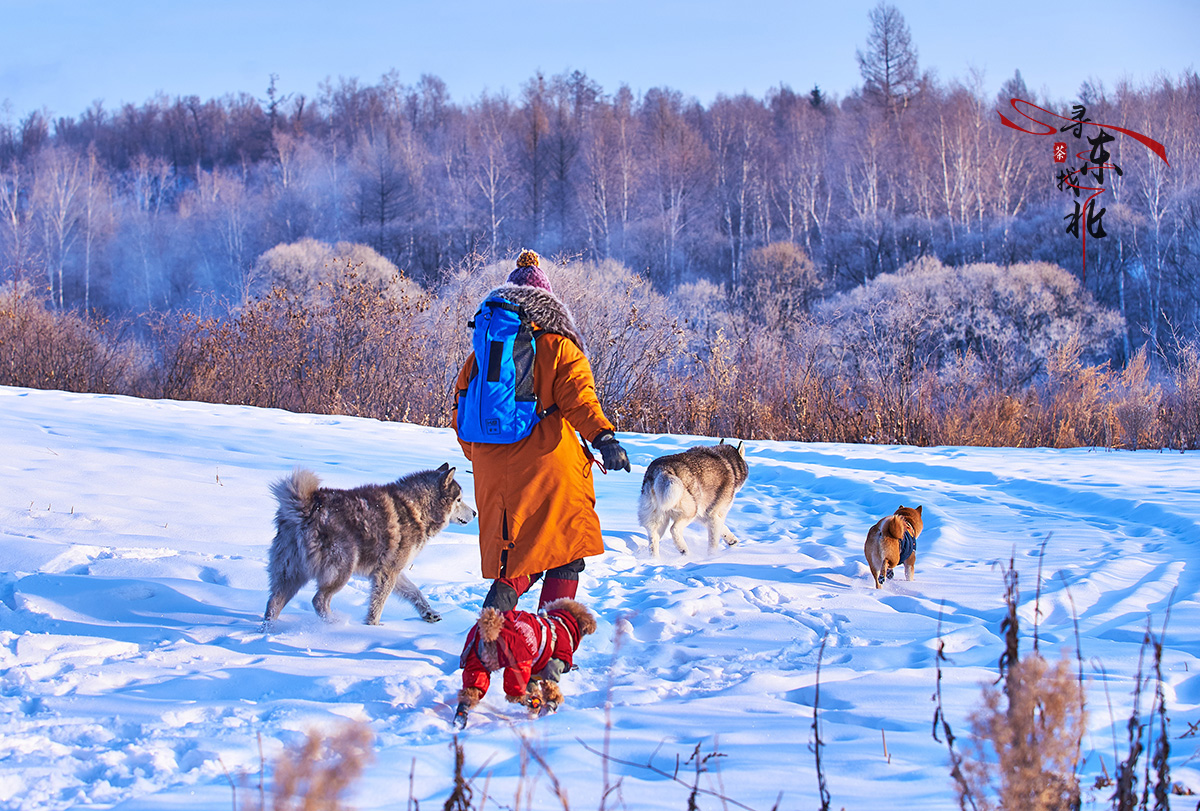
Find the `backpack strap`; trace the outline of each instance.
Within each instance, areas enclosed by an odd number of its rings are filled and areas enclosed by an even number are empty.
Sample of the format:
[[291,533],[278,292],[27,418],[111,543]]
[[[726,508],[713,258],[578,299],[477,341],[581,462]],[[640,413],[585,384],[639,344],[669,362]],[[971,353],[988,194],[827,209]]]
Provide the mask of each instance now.
[[[540,409],[537,413],[538,419],[541,420],[559,410],[557,403],[552,403],[544,409]],[[534,328],[531,334],[532,341],[536,344],[536,339],[543,335],[547,334],[547,330],[539,328]],[[532,386],[533,376],[529,375],[530,386]]]

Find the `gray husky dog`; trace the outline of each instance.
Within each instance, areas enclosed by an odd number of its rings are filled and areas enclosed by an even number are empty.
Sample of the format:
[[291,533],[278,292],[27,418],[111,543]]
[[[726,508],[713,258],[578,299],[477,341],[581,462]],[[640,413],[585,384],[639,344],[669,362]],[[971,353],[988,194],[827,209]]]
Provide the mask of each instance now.
[[659,541],[668,522],[676,548],[685,555],[688,549],[681,531],[697,517],[707,526],[710,552],[716,551],[722,538],[731,546],[739,541],[726,527],[724,522],[735,494],[745,483],[748,473],[743,442],[734,447],[721,441],[718,445],[694,447],[684,452],[655,459],[647,468],[642,485],[638,511],[639,522],[647,529],[652,556],[659,557]]
[[275,518],[276,532],[269,554],[270,595],[264,617],[264,628],[269,628],[285,605],[310,580],[317,580],[317,591],[312,601],[317,614],[328,621],[331,597],[355,574],[370,576],[372,585],[366,624],[378,624],[385,600],[394,591],[412,603],[427,622],[441,620],[419,589],[403,572],[429,539],[441,532],[451,521],[466,525],[477,513],[463,501],[461,485],[454,480],[455,469],[444,464],[436,470],[417,471],[387,485],[367,485],[348,490],[321,487],[319,478],[311,471],[299,468],[270,487],[279,503]]

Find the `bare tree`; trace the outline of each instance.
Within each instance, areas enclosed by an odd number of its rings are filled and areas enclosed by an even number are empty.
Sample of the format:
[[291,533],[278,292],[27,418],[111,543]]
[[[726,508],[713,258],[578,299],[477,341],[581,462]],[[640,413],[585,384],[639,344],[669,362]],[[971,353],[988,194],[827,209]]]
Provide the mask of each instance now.
[[37,158],[31,204],[41,228],[42,245],[46,259],[46,268],[51,298],[61,310],[64,306],[64,270],[68,255],[78,238],[83,180],[80,156],[68,148],[53,146],[40,150]]
[[686,118],[682,96],[679,92],[655,89],[648,92],[643,100],[641,113],[645,123],[642,129],[644,156],[643,170],[656,199],[655,209],[661,262],[659,273],[661,282],[674,286],[682,281],[682,266],[680,252],[682,237],[699,205],[700,192],[710,158],[708,148],[698,131]]
[[918,95],[921,85],[916,49],[911,40],[910,32],[902,14],[896,7],[882,1],[868,13],[871,26],[867,42],[867,52],[857,51],[856,56],[864,82],[863,95],[897,116]]
[[218,250],[202,252],[208,272],[210,287],[224,291],[244,289],[256,251],[255,228],[256,196],[239,173],[219,168],[210,172],[200,171],[194,197],[195,212],[203,222],[201,237],[212,237]]
[[[135,158],[130,170],[126,201],[127,205],[126,225],[133,243],[132,247],[142,271],[146,307],[153,310],[156,296],[162,296],[163,304],[167,303],[162,258],[162,250],[166,241],[167,215],[170,209],[167,199],[174,189],[176,176],[169,162],[161,157],[153,158],[143,153]],[[157,274],[157,282],[151,278]]]
[[478,191],[483,210],[483,225],[492,258],[498,255],[501,241],[501,228],[507,218],[507,201],[514,190],[514,169],[510,157],[508,144],[511,122],[511,110],[507,99],[484,96],[481,100],[468,136],[467,150],[471,166],[470,174]]
[[[591,248],[602,257],[617,255],[625,257],[625,238],[632,214],[637,175],[634,147],[637,134],[637,122],[633,115],[633,98],[628,86],[622,86],[611,103],[604,106],[592,123],[584,147],[584,179],[580,188]],[[613,245],[613,228],[618,229],[620,242]]]
[[825,174],[829,149],[827,113],[821,111],[822,102],[802,100],[784,87],[771,101],[776,117],[774,145],[769,151],[772,161],[769,171],[771,196],[787,233],[788,241],[804,245],[807,252],[812,253],[815,242],[819,241],[832,209],[833,195]]
[[518,177],[525,189],[528,218],[528,226],[521,235],[525,244],[538,244],[543,231],[547,204],[547,188],[550,169],[550,159],[548,154],[550,129],[550,109],[549,90],[544,76],[539,72],[524,87],[522,95],[522,105],[515,122],[518,128],[519,135],[516,141],[519,158],[518,164],[521,171]]
[[361,133],[353,153],[356,180],[355,197],[359,223],[368,244],[403,267],[402,256],[413,257],[416,226],[422,212],[420,204],[423,171],[427,161],[427,156],[407,121],[401,120],[380,127],[373,134]]
[[580,217],[577,212],[578,196],[576,189],[581,164],[580,157],[586,130],[591,124],[601,93],[599,86],[580,71],[554,77],[550,85],[551,93],[550,131],[548,142],[549,178],[548,201],[553,213],[558,248],[562,249],[574,243]]
[[769,129],[766,112],[762,105],[748,96],[743,95],[733,99],[718,97],[710,112],[715,188],[720,209],[721,227],[728,242],[729,258],[727,281],[730,291],[740,288],[743,259],[758,220],[760,238],[765,238],[769,229],[769,215],[763,215],[765,199],[763,179],[764,145]]
[[92,273],[98,239],[112,228],[112,190],[107,172],[100,162],[95,144],[90,144],[82,165],[81,224],[83,231],[83,306],[85,312],[91,310]]
[[33,242],[33,227],[28,206],[29,182],[28,174],[20,163],[13,161],[8,168],[0,171],[0,234],[3,238],[0,249],[5,249],[5,269],[11,272],[14,280],[19,281],[32,260]]

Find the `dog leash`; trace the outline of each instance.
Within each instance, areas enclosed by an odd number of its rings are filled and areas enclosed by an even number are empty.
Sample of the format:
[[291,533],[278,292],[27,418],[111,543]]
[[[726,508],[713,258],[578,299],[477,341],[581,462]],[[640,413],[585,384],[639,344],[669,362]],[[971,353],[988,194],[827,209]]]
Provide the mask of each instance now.
[[602,474],[607,475],[608,471],[600,460],[599,461],[588,447],[586,442],[583,438],[582,433],[578,433],[583,451],[590,463],[594,463],[598,467]]

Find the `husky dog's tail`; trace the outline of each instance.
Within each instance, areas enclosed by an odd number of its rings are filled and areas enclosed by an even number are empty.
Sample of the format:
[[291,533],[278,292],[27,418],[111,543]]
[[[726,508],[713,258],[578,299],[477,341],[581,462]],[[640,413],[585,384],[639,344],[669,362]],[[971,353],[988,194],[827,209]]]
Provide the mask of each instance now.
[[289,477],[282,478],[271,485],[271,490],[278,502],[276,521],[281,529],[284,523],[293,526],[298,525],[311,511],[312,494],[320,487],[320,480],[314,472],[297,466]]
[[686,490],[681,480],[675,474],[660,470],[651,475],[647,475],[643,482],[639,504],[639,520],[644,526],[654,512],[664,515],[676,508],[686,494]]
[[297,467],[292,474],[271,484],[270,488],[279,503],[275,517],[276,533],[269,550],[268,569],[271,593],[264,616],[263,630],[269,629],[283,607],[310,578],[309,551],[306,547],[304,529],[313,512],[313,497],[320,485],[320,480],[312,471]]
[[[296,467],[292,474],[273,483],[271,489],[278,502],[275,519],[276,537],[271,550],[271,557],[280,559],[278,566],[282,569],[299,565],[299,571],[308,571],[308,551],[304,542],[305,535],[304,528],[313,511],[313,495],[320,486],[320,479],[312,470]],[[294,555],[298,556],[297,560],[287,560]],[[277,569],[276,565],[272,563],[272,570]]]

